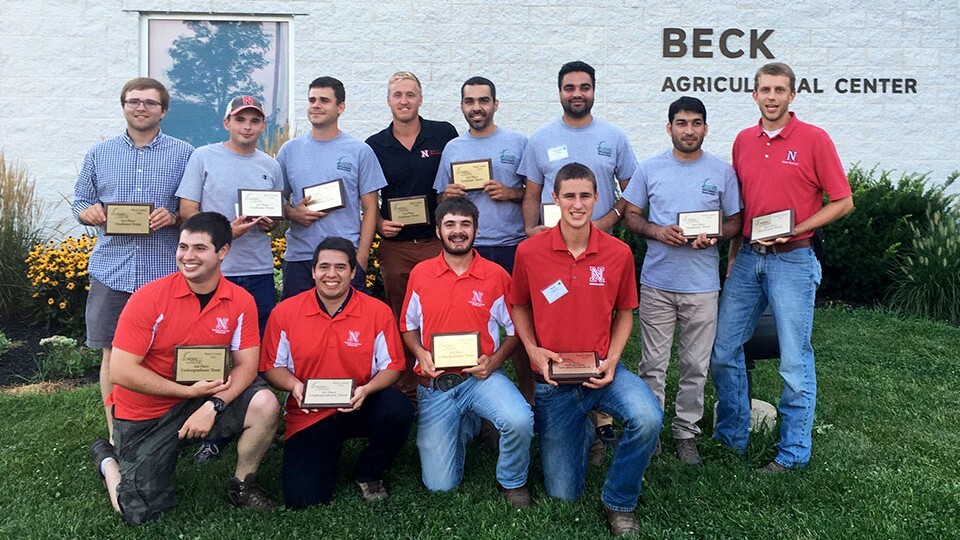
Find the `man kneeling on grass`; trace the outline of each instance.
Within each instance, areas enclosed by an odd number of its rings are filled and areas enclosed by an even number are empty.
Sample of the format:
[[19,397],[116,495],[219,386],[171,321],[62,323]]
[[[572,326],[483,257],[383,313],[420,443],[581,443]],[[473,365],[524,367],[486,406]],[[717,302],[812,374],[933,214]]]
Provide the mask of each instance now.
[[[173,478],[180,447],[190,439],[238,436],[236,476],[228,482],[228,499],[234,506],[270,510],[276,506],[256,484],[257,469],[277,430],[278,404],[265,382],[257,376],[259,341],[256,304],[250,294],[222,277],[219,266],[229,250],[232,235],[229,221],[221,214],[206,212],[195,215],[182,225],[176,257],[178,272],[148,283],[131,296],[120,316],[113,344],[110,379],[114,384],[114,438],[117,450],[105,439],[97,439],[91,446],[96,471],[106,486],[113,507],[132,526],[154,519],[177,504]],[[175,359],[180,345],[229,349],[233,366],[227,378],[183,384],[175,381]]]
[[331,501],[338,472],[342,445],[347,438],[368,438],[368,444],[360,454],[353,474],[364,500],[371,503],[388,497],[382,478],[394,461],[407,438],[414,416],[413,406],[403,393],[393,387],[406,366],[403,348],[393,313],[386,304],[350,287],[356,264],[356,251],[351,241],[338,237],[327,237],[315,249],[311,266],[315,287],[282,301],[271,313],[264,336],[260,367],[272,387],[288,392],[285,415],[285,443],[281,478],[285,505],[292,508],[301,508]]

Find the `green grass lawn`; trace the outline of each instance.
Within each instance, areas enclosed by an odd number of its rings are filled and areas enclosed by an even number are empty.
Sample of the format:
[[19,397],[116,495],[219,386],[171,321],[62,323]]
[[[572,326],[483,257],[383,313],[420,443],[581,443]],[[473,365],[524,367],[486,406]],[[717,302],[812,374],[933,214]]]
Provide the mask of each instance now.
[[[707,466],[698,470],[683,467],[673,455],[669,427],[662,432],[665,453],[648,471],[637,513],[645,538],[957,538],[960,526],[960,329],[931,322],[899,320],[876,311],[817,310],[814,334],[818,368],[819,392],[812,461],[807,470],[765,478],[749,472],[773,457],[773,434],[754,436],[745,460],[707,442],[701,445]],[[0,494],[0,538],[283,538],[596,538],[608,535],[599,500],[603,470],[591,469],[584,496],[574,504],[545,498],[538,454],[534,447],[530,486],[537,503],[528,511],[511,510],[495,491],[495,456],[478,445],[469,446],[464,484],[453,493],[431,494],[421,485],[415,444],[411,439],[388,480],[392,496],[388,502],[371,506],[361,503],[348,474],[359,445],[351,444],[345,454],[341,483],[334,503],[300,512],[282,510],[270,515],[239,511],[225,503],[225,483],[236,459],[232,449],[217,462],[198,468],[188,459],[181,460],[176,476],[181,505],[158,520],[134,530],[111,511],[104,490],[92,471],[87,445],[105,430],[95,385],[49,395],[0,396]],[[775,362],[763,361],[754,376],[755,397],[776,403],[781,390]],[[280,452],[269,453],[261,470],[263,486],[279,497]],[[704,432],[710,434],[714,396],[708,383]],[[637,358],[640,350],[635,336],[625,356]],[[672,365],[668,395],[675,391],[676,375]]]

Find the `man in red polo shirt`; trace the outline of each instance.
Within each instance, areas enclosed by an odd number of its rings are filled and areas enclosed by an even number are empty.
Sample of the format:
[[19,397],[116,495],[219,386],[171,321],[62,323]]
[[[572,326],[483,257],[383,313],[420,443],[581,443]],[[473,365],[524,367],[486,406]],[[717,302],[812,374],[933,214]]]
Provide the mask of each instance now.
[[[319,244],[313,253],[312,272],[316,287],[282,301],[270,315],[263,342],[260,369],[273,387],[287,392],[285,419],[286,426],[282,478],[284,501],[289,508],[301,508],[331,501],[338,472],[341,449],[345,439],[363,437],[369,440],[355,465],[354,478],[360,488],[363,499],[369,502],[388,498],[382,477],[393,463],[408,435],[414,416],[413,406],[403,393],[392,387],[399,379],[405,365],[402,346],[395,319],[389,307],[377,299],[355,291],[349,284],[355,271],[356,251],[351,241],[338,237],[328,237]],[[355,387],[348,407],[303,408],[304,386],[307,379],[335,379],[353,379]]]
[[[191,217],[182,227],[176,257],[178,272],[148,283],[131,296],[119,318],[111,359],[111,380],[114,384],[114,438],[117,450],[104,438],[91,444],[96,470],[107,488],[113,508],[132,526],[151,520],[177,505],[173,475],[182,442],[192,439],[239,436],[237,466],[228,486],[228,499],[236,506],[271,510],[276,506],[256,484],[256,471],[275,434],[278,420],[278,403],[263,380],[257,376],[259,340],[256,302],[247,291],[223,278],[219,268],[228,251],[232,235],[229,221],[219,213],[203,212]],[[186,384],[175,383],[175,359],[177,346],[204,346],[229,348],[233,366],[227,378]]]
[[[502,267],[480,256],[473,248],[479,214],[476,205],[465,197],[454,197],[441,202],[436,211],[437,232],[443,250],[439,256],[420,263],[412,270],[406,292],[400,324],[403,340],[417,358],[419,416],[417,438],[424,484],[432,491],[446,491],[455,488],[462,479],[466,443],[480,432],[481,417],[491,422],[499,434],[499,454],[496,477],[505,499],[518,509],[530,506],[530,497],[526,485],[529,462],[529,447],[533,434],[533,412],[517,387],[500,370],[501,363],[510,355],[517,343],[505,296],[511,279]],[[431,339],[438,334],[479,332],[479,358],[475,367],[436,369]],[[501,327],[508,334],[501,345],[500,340]]]
[[[776,473],[808,464],[811,454],[811,436],[816,396],[816,381],[811,338],[815,297],[822,270],[810,245],[814,231],[848,214],[853,208],[851,189],[832,140],[824,130],[796,119],[789,107],[796,95],[794,71],[784,63],[770,63],[757,70],[753,95],[762,115],[758,124],[740,132],[733,145],[733,166],[740,180],[743,205],[743,235],[735,237],[729,246],[728,275],[719,301],[718,326],[711,359],[711,371],[719,402],[714,438],[741,453],[745,450],[749,434],[750,410],[743,345],[752,335],[758,319],[769,303],[776,323],[781,352],[779,370],[784,382],[779,408],[781,423],[777,457],[757,472]],[[753,218],[792,209],[795,223],[792,233],[768,240],[750,242]],[[831,201],[823,205],[823,194]]]
[[[596,178],[591,170],[578,162],[563,166],[555,177],[553,199],[562,211],[559,225],[524,241],[518,247],[509,298],[516,330],[538,374],[535,389],[536,415],[546,488],[549,496],[572,500],[583,492],[588,450],[595,434],[587,413],[593,408],[608,413],[623,422],[623,433],[606,476],[601,498],[614,536],[639,532],[634,512],[641,489],[641,481],[661,429],[662,411],[656,398],[642,379],[619,363],[633,324],[633,311],[638,305],[635,269],[630,247],[596,227],[589,221],[597,199]],[[550,377],[550,363],[562,363],[564,353],[594,352],[601,362],[594,375],[581,384],[559,384]]]

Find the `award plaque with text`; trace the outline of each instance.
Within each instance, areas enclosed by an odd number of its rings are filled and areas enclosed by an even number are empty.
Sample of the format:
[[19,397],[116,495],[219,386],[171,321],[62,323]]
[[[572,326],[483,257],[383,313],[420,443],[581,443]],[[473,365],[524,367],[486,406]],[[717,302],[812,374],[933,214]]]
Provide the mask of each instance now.
[[353,396],[355,385],[354,379],[344,378],[314,378],[305,380],[303,395],[301,401],[301,407],[305,409],[350,407],[350,400]]
[[424,225],[429,224],[429,212],[426,196],[415,196],[411,197],[406,197],[390,199],[386,200],[388,207],[390,220],[399,222],[405,225]]
[[700,233],[705,233],[707,238],[719,238],[721,234],[722,215],[720,210],[706,210],[708,211],[679,212],[677,225],[683,230],[683,236],[689,239],[698,237]]
[[276,190],[263,190],[241,189],[238,192],[238,215],[250,217],[265,217],[276,220],[282,219],[283,215],[283,195],[282,191]]
[[589,380],[589,378],[597,376],[597,370],[599,366],[599,358],[596,352],[592,351],[587,351],[583,352],[574,352],[558,353],[563,362],[550,362],[550,378],[560,384],[580,384]]
[[561,211],[559,206],[553,203],[541,203],[541,222],[544,226],[552,228],[558,224],[561,218]]
[[452,183],[462,185],[467,191],[483,189],[483,186],[492,179],[492,159],[484,159],[482,160],[463,161],[451,163],[451,171]]
[[304,198],[309,196],[311,199],[307,206],[309,210],[317,212],[327,212],[345,207],[346,195],[342,178],[331,181],[303,188],[302,193]]
[[149,235],[151,231],[149,226],[150,216],[154,209],[153,204],[145,203],[105,203],[106,220],[104,234],[109,235],[127,235],[140,236]]
[[751,221],[751,242],[771,240],[776,238],[792,236],[794,229],[794,209],[789,209],[773,213],[755,217]]
[[201,381],[227,380],[231,367],[229,346],[175,346],[174,381],[183,384],[190,384]]
[[431,338],[431,351],[435,369],[450,369],[477,366],[480,353],[480,332],[469,332],[467,333],[451,333],[433,334]]

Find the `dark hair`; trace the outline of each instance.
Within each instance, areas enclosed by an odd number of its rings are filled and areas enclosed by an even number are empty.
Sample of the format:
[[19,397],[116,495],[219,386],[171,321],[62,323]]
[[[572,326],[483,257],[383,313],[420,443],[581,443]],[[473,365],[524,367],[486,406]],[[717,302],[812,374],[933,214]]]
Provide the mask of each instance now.
[[585,72],[591,77],[591,83],[594,87],[596,86],[595,77],[595,71],[593,67],[582,61],[573,61],[565,64],[560,68],[558,76],[558,89],[562,89],[562,81],[565,75],[572,72]]
[[756,91],[759,85],[759,78],[762,74],[776,76],[787,76],[789,79],[789,88],[791,92],[795,92],[795,82],[796,78],[794,72],[790,66],[781,62],[776,62],[772,63],[769,63],[759,68],[755,74],[754,89]]
[[200,233],[205,233],[209,235],[216,251],[218,251],[225,245],[231,244],[233,236],[230,221],[222,214],[215,212],[201,212],[196,214],[184,222],[180,228],[181,232],[184,231]]
[[342,104],[345,100],[345,89],[343,83],[337,79],[329,76],[322,76],[313,80],[309,85],[308,90],[316,88],[329,88],[333,89],[337,105]]
[[120,98],[121,106],[125,101],[127,93],[132,90],[146,90],[150,89],[157,90],[160,96],[161,107],[162,111],[167,111],[169,106],[170,98],[170,94],[163,84],[157,80],[149,77],[140,77],[129,80],[122,88]]
[[484,77],[478,76],[473,76],[468,79],[462,84],[461,89],[461,99],[463,98],[464,90],[466,86],[471,85],[485,85],[490,88],[491,96],[492,100],[496,100],[496,88],[493,82],[488,79]]
[[441,223],[443,217],[450,214],[457,216],[463,216],[472,218],[475,229],[478,225],[479,215],[479,211],[476,205],[469,199],[465,197],[453,197],[440,202],[437,207],[435,213],[435,221],[438,227]]
[[318,244],[313,254],[311,268],[315,267],[319,257],[319,253],[326,250],[339,251],[345,254],[348,260],[350,269],[355,271],[357,251],[352,242],[342,237],[331,236],[326,238]]
[[704,123],[706,123],[707,115],[705,107],[701,100],[697,98],[687,96],[683,96],[671,103],[668,110],[668,122],[671,123],[677,113],[684,111],[702,115],[701,116]]
[[553,190],[554,194],[559,196],[560,192],[560,185],[564,180],[579,179],[585,179],[591,181],[595,193],[597,190],[597,184],[595,175],[591,169],[585,165],[577,162],[572,162],[565,165],[556,173],[554,181]]

